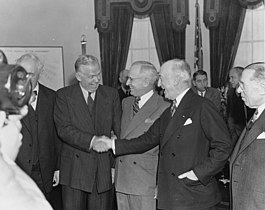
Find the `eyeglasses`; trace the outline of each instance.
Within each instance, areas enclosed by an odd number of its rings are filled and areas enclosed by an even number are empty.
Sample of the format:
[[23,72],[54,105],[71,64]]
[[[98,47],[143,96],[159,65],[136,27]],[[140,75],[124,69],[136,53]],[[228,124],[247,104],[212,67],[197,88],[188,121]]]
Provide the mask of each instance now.
[[131,78],[133,77],[128,77],[128,79],[126,79],[132,81],[137,79],[141,79],[143,77],[139,77]]

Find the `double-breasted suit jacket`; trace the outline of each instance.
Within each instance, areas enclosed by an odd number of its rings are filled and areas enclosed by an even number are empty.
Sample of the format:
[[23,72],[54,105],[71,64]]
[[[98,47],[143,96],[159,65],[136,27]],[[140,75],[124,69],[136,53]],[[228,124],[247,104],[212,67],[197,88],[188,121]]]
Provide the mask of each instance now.
[[[150,128],[147,132],[138,138],[129,141],[119,140],[115,140],[115,154],[119,155],[131,153],[141,153],[159,144],[160,146],[158,174],[158,209],[165,209],[175,210],[184,209],[201,209],[213,206],[219,202],[221,198],[214,175],[222,169],[230,154],[231,150],[231,141],[227,127],[221,116],[215,106],[208,100],[197,95],[190,89],[183,97],[173,117],[171,117],[171,113],[169,107]],[[187,178],[179,179],[178,176],[193,169],[199,181],[192,181]]]
[[[142,154],[135,154],[123,156],[119,157],[116,161],[115,181],[116,191],[121,192],[126,194],[141,195],[154,195],[155,193],[158,158],[158,151],[159,149],[157,145],[156,147]],[[165,101],[161,96],[154,92],[150,99],[149,99],[135,116],[133,116],[133,105],[136,97],[129,97],[124,99],[122,103],[122,109],[121,138],[127,139],[131,139],[139,136],[146,132],[155,121],[163,112],[168,106],[169,108],[170,103]]]
[[42,179],[43,184],[46,192],[50,192],[52,190],[52,186],[54,171],[57,170],[57,156],[59,145],[60,145],[56,131],[53,117],[53,113],[56,93],[54,91],[40,84],[39,85],[39,89],[37,103],[35,113],[36,113],[37,129],[37,134],[33,132],[30,123],[30,119],[29,114],[22,119],[22,129],[21,131],[23,135],[22,144],[19,151],[16,161],[19,166],[28,174],[30,175],[32,170],[32,164],[34,164],[32,160],[33,154],[33,141],[34,136],[37,136],[38,146],[38,157]]
[[81,89],[80,84],[76,84],[61,89],[57,91],[57,94],[54,117],[59,136],[62,140],[62,144],[60,160],[60,183],[73,188],[87,192],[92,192],[93,184],[96,182],[98,193],[104,192],[110,190],[112,186],[110,169],[113,163],[112,152],[98,153],[90,148],[91,141],[94,136],[99,136],[104,135],[110,137],[112,130],[118,137],[120,134],[120,129],[121,107],[118,92],[113,88],[101,85],[97,88],[94,104],[94,109],[93,113],[90,113]]
[[263,111],[259,118],[256,120],[250,130],[244,129],[235,147],[230,160],[230,180],[231,192],[232,210],[252,210],[265,209],[265,151],[265,111]]

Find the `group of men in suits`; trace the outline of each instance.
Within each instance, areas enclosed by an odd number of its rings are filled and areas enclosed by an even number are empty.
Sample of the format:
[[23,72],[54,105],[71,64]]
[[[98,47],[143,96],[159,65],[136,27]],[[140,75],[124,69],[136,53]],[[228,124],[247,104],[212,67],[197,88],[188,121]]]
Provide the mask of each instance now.
[[[192,88],[192,80],[190,67],[186,61],[178,59],[169,60],[162,65],[159,75],[152,63],[140,61],[133,63],[128,73],[128,79],[126,83],[130,88],[131,96],[124,99],[121,106],[118,91],[113,88],[101,85],[101,69],[98,61],[94,56],[88,55],[79,56],[75,64],[76,78],[79,83],[60,89],[56,93],[37,82],[43,66],[35,56],[25,55],[17,62],[29,72],[33,73],[32,85],[36,99],[29,107],[29,115],[22,120],[23,144],[16,161],[36,182],[47,198],[54,182],[62,184],[63,209],[93,209],[106,210],[110,208],[114,166],[116,165],[115,182],[117,197],[118,208],[122,210],[127,209],[215,209],[221,198],[214,176],[221,170],[230,156],[234,146],[229,134],[227,127],[216,106],[209,100],[204,97],[200,97]],[[256,63],[245,68],[238,89],[246,105],[257,110],[255,114],[242,134],[231,157],[230,167],[231,173],[231,193],[233,210],[261,209],[265,206],[263,202],[265,194],[263,175],[265,171],[262,164],[265,160],[263,153],[265,134],[264,114],[265,102],[265,63]],[[171,104],[156,93],[154,89],[157,79],[159,86],[164,89],[165,96]],[[200,85],[196,80],[206,76],[203,72],[192,79],[195,87]],[[115,164],[113,153],[118,157]]]

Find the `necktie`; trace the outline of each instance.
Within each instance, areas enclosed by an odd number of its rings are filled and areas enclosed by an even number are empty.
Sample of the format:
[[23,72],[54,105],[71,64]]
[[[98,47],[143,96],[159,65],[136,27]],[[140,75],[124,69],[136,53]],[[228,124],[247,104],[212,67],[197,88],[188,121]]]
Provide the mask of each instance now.
[[200,96],[203,97],[204,97],[203,92],[200,92]]
[[140,97],[135,97],[135,100],[133,106],[133,115],[134,117],[139,110],[140,110],[139,105]]
[[89,109],[90,114],[94,113],[93,112],[93,106],[94,102],[91,96],[92,93],[90,92],[88,92],[87,104]]
[[171,116],[173,117],[174,114],[177,108],[176,104],[177,106],[177,101],[175,100],[173,100],[171,107]]
[[258,110],[257,108],[252,118],[247,126],[247,130],[250,130],[252,127],[255,121],[257,120],[258,116]]

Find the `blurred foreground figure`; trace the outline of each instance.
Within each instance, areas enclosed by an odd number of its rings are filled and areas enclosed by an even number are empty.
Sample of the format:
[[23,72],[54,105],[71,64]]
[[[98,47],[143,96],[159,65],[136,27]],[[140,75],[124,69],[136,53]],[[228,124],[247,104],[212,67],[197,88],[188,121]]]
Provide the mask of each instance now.
[[[0,167],[1,171],[0,176],[0,209],[7,210],[48,210],[52,209],[48,202],[46,201],[44,196],[31,178],[27,175],[16,165],[15,160],[22,142],[21,143],[22,136],[20,132],[21,128],[20,120],[27,114],[27,107],[20,108],[16,107],[19,103],[13,100],[15,95],[13,91],[10,87],[17,86],[16,82],[19,80],[10,80],[15,76],[7,73],[10,72],[14,72],[14,68],[19,68],[20,72],[26,71],[23,68],[12,65],[0,65],[0,72],[1,76],[0,83],[0,106],[1,104],[0,113]],[[17,97],[17,100],[21,100],[26,95],[31,95],[31,88],[27,89],[27,93],[22,91],[23,87],[22,86],[26,87],[28,84],[23,82],[23,80],[20,80],[19,87],[15,90],[19,91],[21,97]],[[16,110],[17,115],[12,115],[6,110]],[[29,98],[24,101],[24,105],[28,103]]]

